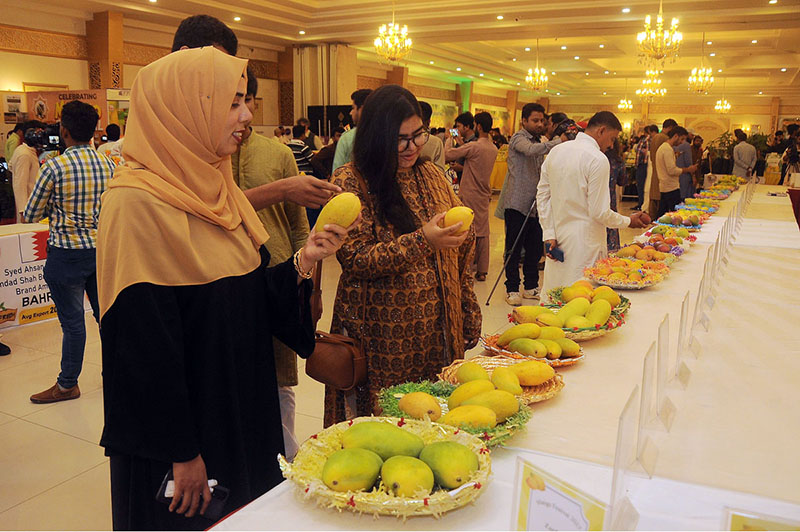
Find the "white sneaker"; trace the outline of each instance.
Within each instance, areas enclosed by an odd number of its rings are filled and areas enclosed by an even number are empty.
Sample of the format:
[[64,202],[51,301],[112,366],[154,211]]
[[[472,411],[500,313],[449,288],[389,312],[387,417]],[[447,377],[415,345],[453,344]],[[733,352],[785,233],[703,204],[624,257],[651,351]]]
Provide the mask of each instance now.
[[512,306],[518,306],[522,305],[522,298],[519,292],[510,292],[506,294],[505,299],[506,303]]
[[522,296],[525,299],[536,299],[536,300],[540,299],[540,291],[539,287],[534,289],[527,289],[523,291]]

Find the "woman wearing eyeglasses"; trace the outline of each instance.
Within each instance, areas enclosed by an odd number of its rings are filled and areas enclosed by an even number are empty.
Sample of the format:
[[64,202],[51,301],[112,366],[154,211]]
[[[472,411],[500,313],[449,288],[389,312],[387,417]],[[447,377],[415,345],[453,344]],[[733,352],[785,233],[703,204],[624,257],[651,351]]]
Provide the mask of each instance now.
[[[440,227],[446,210],[461,204],[437,167],[431,161],[419,162],[419,155],[430,134],[423,125],[419,104],[413,94],[400,86],[387,85],[373,92],[364,104],[355,140],[353,160],[334,173],[333,182],[346,191],[355,193],[362,202],[362,221],[350,234],[337,254],[342,270],[334,306],[331,331],[361,340],[367,358],[368,370],[365,384],[346,394],[328,387],[325,396],[325,426],[356,416],[374,413],[376,396],[379,389],[408,381],[435,380],[438,372],[478,343],[481,315],[468,269],[473,260],[475,237],[474,229],[459,235],[461,223],[446,228]],[[369,195],[362,192],[361,179]]]

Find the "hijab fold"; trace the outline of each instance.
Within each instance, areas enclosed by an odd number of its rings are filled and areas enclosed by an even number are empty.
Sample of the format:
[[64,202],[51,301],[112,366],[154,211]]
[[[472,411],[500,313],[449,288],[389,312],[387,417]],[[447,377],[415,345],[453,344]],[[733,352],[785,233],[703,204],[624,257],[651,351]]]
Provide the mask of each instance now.
[[258,249],[269,237],[246,197],[234,182],[229,156],[221,157],[216,153],[227,140],[225,126],[238,85],[245,72],[247,61],[230,56],[212,47],[174,52],[142,69],[133,84],[123,152],[126,163],[116,169],[108,189],[102,197],[97,246],[98,287],[101,317],[109,309],[124,288],[142,282],[168,286],[181,286],[203,284],[226,277],[249,273],[261,264]]

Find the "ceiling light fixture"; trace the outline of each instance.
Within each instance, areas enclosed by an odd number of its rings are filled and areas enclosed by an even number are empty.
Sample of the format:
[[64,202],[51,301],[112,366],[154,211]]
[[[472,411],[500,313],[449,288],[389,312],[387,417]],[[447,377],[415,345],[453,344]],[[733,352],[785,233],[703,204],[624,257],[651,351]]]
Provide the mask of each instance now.
[[558,95],[561,95],[561,93],[559,92],[555,93]]
[[604,48],[604,44],[600,44],[599,47],[599,48],[603,49]]
[[763,93],[763,91],[759,91],[759,93],[757,94],[762,95]]
[[769,2],[768,3],[772,5],[777,4],[777,0],[769,0]]
[[500,82],[504,81],[504,78],[500,77],[502,78],[499,78],[499,81],[502,81]]
[[631,9],[627,7],[621,9],[622,13],[630,13]]
[[517,58],[512,58],[512,62],[516,62],[517,60]]
[[528,52],[532,50],[531,49],[530,47],[525,47],[524,51]]
[[781,68],[780,70],[781,72],[785,72],[788,70],[785,68]]
[[576,56],[578,55],[574,56],[574,60],[579,60],[580,58],[580,56]]
[[605,69],[604,74],[609,74],[610,73],[607,69],[606,71]]
[[717,71],[718,73],[722,73],[723,71],[722,69],[718,69]]
[[536,65],[534,69],[529,69],[525,80],[526,84],[531,90],[538,91],[546,89],[548,82],[548,78],[546,74],[546,70],[542,67],[539,66],[539,41],[537,38],[536,45]]
[[708,55],[711,57],[715,57],[716,55],[717,54],[713,52]]
[[752,41],[751,39],[751,44],[757,44],[758,42],[758,40],[757,39],[753,39]]
[[298,31],[298,34],[301,35],[305,35],[306,33],[306,31],[302,30]]
[[642,81],[642,88],[636,90],[636,94],[642,98],[642,100],[649,103],[654,101],[657,98],[663,97],[667,91],[665,88],[661,87],[662,83],[659,72],[656,70],[646,70],[645,77]]
[[429,64],[433,65],[435,63],[433,62],[435,61],[431,60],[430,59]]
[[638,33],[637,37],[640,59],[646,65],[653,65],[659,62],[662,64],[667,58],[674,62],[677,57],[682,41],[682,34],[678,30],[679,18],[672,18],[670,29],[664,28],[663,11],[663,0],[661,0],[655,26],[651,28],[651,17],[648,13],[645,19],[643,32]]
[[627,97],[627,88],[628,86],[627,81],[627,77],[625,80],[625,97],[619,101],[618,108],[622,111],[630,111],[633,107],[632,103]]
[[157,0],[149,0],[150,3],[157,3]]
[[504,18],[504,16],[502,15],[497,15],[497,20],[503,20]]
[[721,114],[727,114],[731,109],[731,105],[725,97],[725,84],[726,80],[724,78],[723,83],[723,97],[715,103],[715,111]]
[[714,82],[713,71],[712,67],[705,67],[703,60],[705,54],[704,49],[705,36],[704,33],[701,42],[701,51],[700,66],[692,69],[690,77],[688,79],[688,90],[698,94],[707,94]]
[[479,73],[480,78],[481,77],[484,77],[484,73]]
[[232,19],[236,22],[240,22],[241,21],[241,17],[240,16],[236,16]]
[[395,2],[393,0],[392,5],[392,22],[387,25],[381,25],[379,28],[379,33],[374,42],[377,54],[383,59],[389,62],[394,62],[402,60],[411,53],[412,47],[412,41],[408,34],[408,29],[406,25],[401,26],[395,22]]
[[456,71],[460,71],[459,72],[463,69],[460,67],[456,67]]
[[706,45],[712,45],[713,43],[713,42],[709,40],[710,41],[706,41]]
[[567,50],[567,46],[566,45],[562,45],[561,48],[561,50]]

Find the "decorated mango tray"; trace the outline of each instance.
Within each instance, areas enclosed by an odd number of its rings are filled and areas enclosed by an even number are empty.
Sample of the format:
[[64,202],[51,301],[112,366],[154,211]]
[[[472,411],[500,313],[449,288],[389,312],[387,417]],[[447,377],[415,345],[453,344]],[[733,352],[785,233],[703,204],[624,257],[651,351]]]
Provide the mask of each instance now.
[[[556,373],[554,377],[546,382],[536,386],[522,386],[523,393],[518,397],[528,405],[550,399],[556,396],[564,386],[563,378],[560,374]],[[511,366],[520,363],[521,359],[499,355],[497,356],[476,356],[467,361],[476,363],[485,369],[490,375],[495,368]],[[456,374],[460,366],[468,360],[463,359],[459,359],[443,369],[438,376],[441,380],[449,383],[455,385],[459,384]]]
[[[396,516],[404,520],[411,516],[430,515],[438,518],[444,513],[461,507],[477,499],[484,491],[488,483],[491,471],[490,451],[483,441],[474,435],[456,428],[426,421],[388,417],[360,417],[328,427],[302,443],[293,461],[289,463],[282,455],[278,455],[279,466],[285,478],[293,483],[299,495],[325,508],[350,511],[361,514]],[[436,490],[425,497],[407,497],[395,496],[387,492],[381,483],[370,491],[358,491],[336,492],[327,487],[321,480],[323,468],[328,457],[342,448],[342,433],[355,423],[375,421],[394,424],[421,437],[426,444],[442,441],[454,441],[470,448],[478,457],[479,467],[465,484],[453,490]]]
[[[563,299],[562,294],[564,287],[562,286],[549,290],[547,294],[552,303],[541,305],[550,308],[559,308],[568,303]],[[616,316],[619,320],[624,321],[625,315],[630,308],[631,304],[631,301],[623,295],[619,294],[621,303],[612,309],[612,316]],[[566,331],[569,329],[563,329]]]
[[[580,355],[576,357],[555,359],[537,358],[529,356],[500,347],[497,342],[501,334],[495,334],[493,335],[485,335],[481,337],[481,344],[486,351],[494,354],[517,359],[518,361],[529,360],[536,360],[545,362],[555,368],[560,367],[564,367],[573,365],[583,360],[585,356],[581,346]],[[572,338],[575,342],[580,340]]]
[[611,280],[606,277],[596,276],[588,272],[584,272],[584,275],[589,279],[595,282],[615,289],[626,290],[637,290],[647,288],[656,285],[663,281],[664,277],[657,272],[645,277],[639,281],[631,281]]
[[707,213],[712,214],[716,213],[718,209],[717,207],[708,207],[700,205],[682,203],[676,206],[676,210],[686,210],[703,212]]
[[653,222],[657,225],[662,225],[668,227],[677,229],[684,228],[691,232],[697,232],[702,228],[702,224],[687,226],[682,224],[680,225],[660,223],[661,222]]
[[[400,418],[406,420],[411,419],[398,407],[398,402],[404,395],[414,392],[425,392],[436,398],[442,410],[442,416],[448,412],[447,399],[457,386],[449,382],[441,381],[433,383],[428,380],[416,383],[410,382],[382,389],[378,395],[378,401],[384,415]],[[461,428],[460,430],[474,435],[484,442],[486,446],[493,447],[502,444],[529,421],[532,413],[524,401],[520,401],[520,408],[518,412],[493,428],[487,427],[477,429],[469,428]]]

